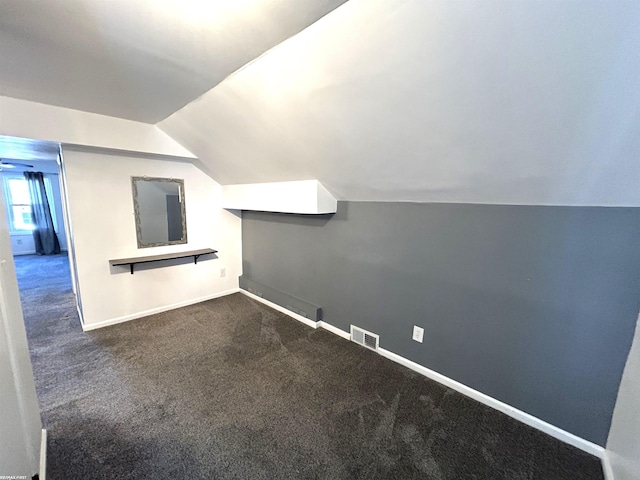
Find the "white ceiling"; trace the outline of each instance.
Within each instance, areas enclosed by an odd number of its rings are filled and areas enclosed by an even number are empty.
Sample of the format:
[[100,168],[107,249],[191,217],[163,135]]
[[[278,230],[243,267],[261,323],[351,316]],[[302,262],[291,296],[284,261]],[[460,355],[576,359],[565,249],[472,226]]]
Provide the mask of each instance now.
[[0,95],[154,124],[198,97],[231,74],[269,49],[313,23],[346,0],[2,0],[0,6]]
[[318,179],[339,199],[354,200],[576,205],[640,205],[640,1],[437,0],[218,0],[0,0],[0,95],[153,123],[164,131],[194,153],[215,179],[223,184]]
[[226,184],[319,179],[338,199],[355,200],[577,205],[640,205],[640,1],[553,1],[352,0],[274,49],[158,125],[203,161],[219,182]]

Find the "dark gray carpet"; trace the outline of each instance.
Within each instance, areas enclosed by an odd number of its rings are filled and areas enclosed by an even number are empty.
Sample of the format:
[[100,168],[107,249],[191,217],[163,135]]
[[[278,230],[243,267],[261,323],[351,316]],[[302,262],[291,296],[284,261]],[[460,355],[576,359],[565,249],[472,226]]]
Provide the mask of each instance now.
[[16,258],[32,357],[44,423],[49,432],[48,479],[384,479],[603,479],[598,460],[324,330],[313,330],[246,297],[238,294],[88,333],[81,332],[69,284],[68,268],[65,256]]

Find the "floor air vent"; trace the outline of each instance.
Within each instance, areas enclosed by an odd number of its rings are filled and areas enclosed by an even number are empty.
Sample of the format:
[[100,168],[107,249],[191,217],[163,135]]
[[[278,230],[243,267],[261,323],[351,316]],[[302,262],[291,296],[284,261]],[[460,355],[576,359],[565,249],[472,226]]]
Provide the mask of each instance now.
[[373,350],[378,350],[379,336],[355,326],[351,324],[350,328],[351,340],[357,343]]

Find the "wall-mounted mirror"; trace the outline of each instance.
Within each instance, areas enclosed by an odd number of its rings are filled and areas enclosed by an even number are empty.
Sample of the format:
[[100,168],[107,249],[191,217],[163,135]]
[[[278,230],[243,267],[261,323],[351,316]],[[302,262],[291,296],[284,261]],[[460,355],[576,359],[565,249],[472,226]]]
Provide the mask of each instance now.
[[143,177],[132,177],[132,185],[138,248],[161,246],[187,243],[186,215],[184,189],[184,181],[180,179],[174,179]]

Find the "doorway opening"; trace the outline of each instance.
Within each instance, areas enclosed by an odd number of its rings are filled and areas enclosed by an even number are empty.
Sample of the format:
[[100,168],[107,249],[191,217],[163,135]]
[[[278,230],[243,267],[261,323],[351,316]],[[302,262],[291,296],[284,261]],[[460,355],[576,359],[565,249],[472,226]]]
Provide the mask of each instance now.
[[69,319],[76,322],[79,329],[78,316],[80,312],[75,278],[72,245],[68,217],[63,165],[59,143],[4,136],[0,136],[0,187],[7,220],[7,226],[20,294],[24,319],[30,346],[35,335],[44,335],[57,319]]

